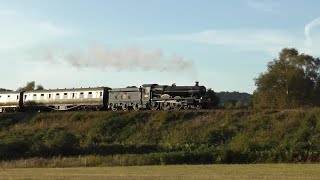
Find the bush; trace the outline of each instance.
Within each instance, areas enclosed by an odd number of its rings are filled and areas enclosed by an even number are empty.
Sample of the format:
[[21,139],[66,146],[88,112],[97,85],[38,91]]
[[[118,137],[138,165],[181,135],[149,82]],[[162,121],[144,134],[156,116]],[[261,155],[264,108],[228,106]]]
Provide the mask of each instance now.
[[59,128],[50,128],[44,136],[43,138],[43,142],[47,149],[49,154],[52,155],[70,155],[75,153],[79,145],[79,142],[75,135],[66,131],[65,129]]
[[3,138],[5,139],[1,139],[0,144],[0,158],[3,159],[7,159],[18,158],[22,156],[25,156],[29,150],[30,147],[28,142],[27,141],[23,136],[19,135],[12,135],[8,134],[8,135]]

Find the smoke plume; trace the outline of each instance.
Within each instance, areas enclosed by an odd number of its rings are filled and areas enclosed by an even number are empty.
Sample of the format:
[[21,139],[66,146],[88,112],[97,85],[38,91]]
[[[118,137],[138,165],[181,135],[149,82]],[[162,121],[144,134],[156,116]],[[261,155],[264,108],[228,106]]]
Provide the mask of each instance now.
[[106,47],[96,43],[89,44],[88,50],[75,51],[71,53],[63,54],[62,60],[73,66],[79,68],[87,68],[110,69],[115,69],[119,71],[129,70],[130,71],[136,70],[149,71],[159,71],[172,72],[183,71],[193,67],[193,62],[177,55],[165,56],[161,49],[156,49],[149,52],[137,46],[133,46],[125,48],[112,48]]

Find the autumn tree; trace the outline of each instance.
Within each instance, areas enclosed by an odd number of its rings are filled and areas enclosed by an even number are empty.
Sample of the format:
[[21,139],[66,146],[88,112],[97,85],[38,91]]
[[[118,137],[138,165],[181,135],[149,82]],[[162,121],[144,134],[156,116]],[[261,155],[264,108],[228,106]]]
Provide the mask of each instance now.
[[260,74],[258,78],[255,79],[255,83],[258,89],[254,93],[254,98],[253,100],[254,106],[263,107],[286,108],[295,107],[305,105],[311,105],[315,103],[313,99],[317,96],[316,92],[318,88],[317,85],[320,61],[319,58],[315,58],[309,55],[305,54],[300,54],[296,49],[292,48],[284,48],[279,54],[279,58],[272,61],[268,63],[267,68],[267,72]]

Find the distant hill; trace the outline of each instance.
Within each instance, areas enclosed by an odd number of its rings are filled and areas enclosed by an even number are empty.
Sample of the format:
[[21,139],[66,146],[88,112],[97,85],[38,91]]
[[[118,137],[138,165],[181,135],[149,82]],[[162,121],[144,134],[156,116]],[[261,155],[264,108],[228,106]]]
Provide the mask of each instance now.
[[252,95],[247,93],[233,92],[218,92],[216,93],[217,95],[220,99],[220,104],[222,104],[222,105],[230,101],[234,100],[239,101],[244,105],[248,105],[251,99]]

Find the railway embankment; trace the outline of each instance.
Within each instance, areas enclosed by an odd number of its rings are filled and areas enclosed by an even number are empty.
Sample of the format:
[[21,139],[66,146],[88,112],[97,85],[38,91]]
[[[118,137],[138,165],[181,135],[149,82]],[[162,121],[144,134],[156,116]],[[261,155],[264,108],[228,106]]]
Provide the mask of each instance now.
[[0,114],[0,166],[7,167],[63,167],[86,166],[143,165],[172,164],[204,164],[227,163],[273,163],[320,162],[320,107],[311,109],[277,110],[205,110],[195,111],[191,110],[177,111],[102,112],[64,112],[32,113]]

